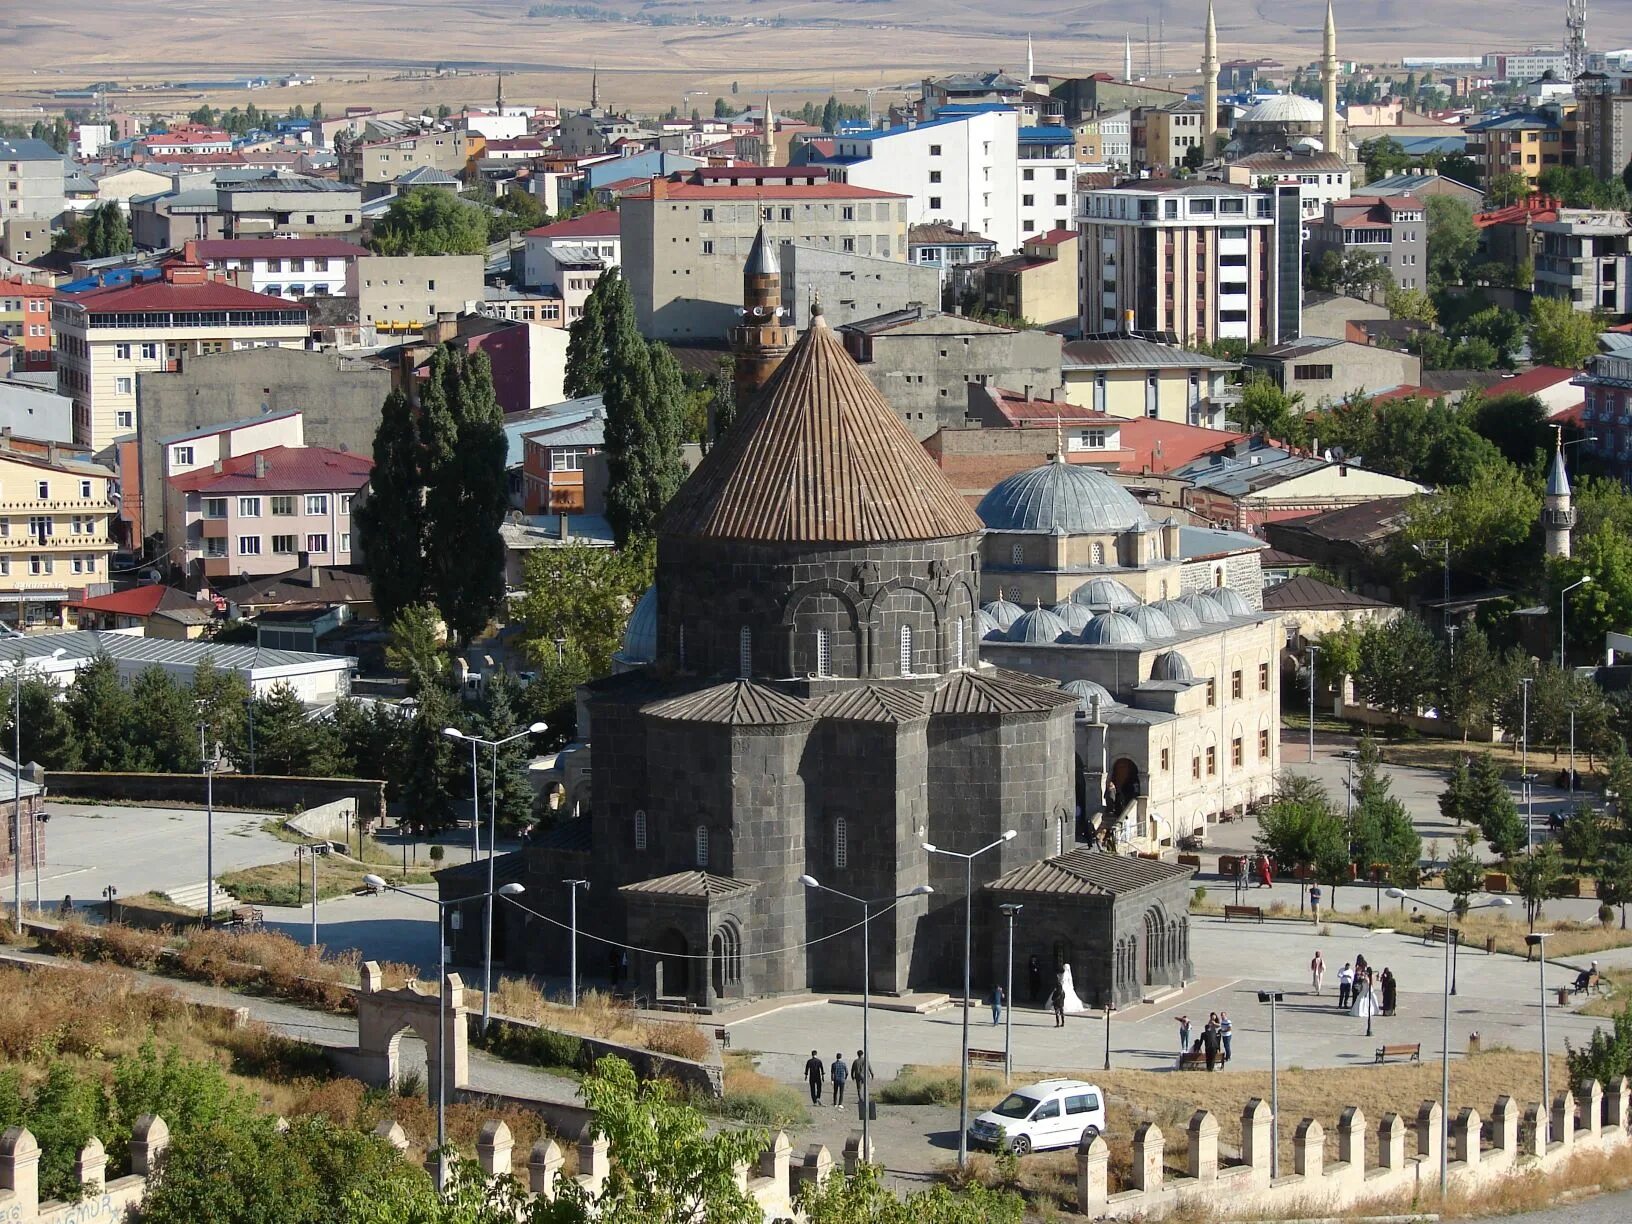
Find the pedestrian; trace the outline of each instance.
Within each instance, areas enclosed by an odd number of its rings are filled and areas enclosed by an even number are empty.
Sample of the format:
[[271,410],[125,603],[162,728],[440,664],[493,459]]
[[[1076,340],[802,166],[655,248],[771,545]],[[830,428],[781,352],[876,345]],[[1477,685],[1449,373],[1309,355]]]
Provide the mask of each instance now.
[[1383,1015],[1394,1016],[1397,998],[1396,992],[1397,988],[1396,980],[1390,969],[1385,967],[1381,976],[1382,1004]]
[[1345,962],[1340,970],[1338,977],[1339,988],[1338,1007],[1342,1009],[1347,1009],[1351,999],[1354,981],[1354,973],[1349,962]]
[[1210,1018],[1202,1033],[1202,1039],[1206,1070],[1210,1072],[1215,1070],[1220,1047],[1219,1029],[1215,1018]]
[[1233,1054],[1232,1044],[1233,1026],[1226,1012],[1220,1012],[1219,1033],[1222,1044],[1224,1064],[1228,1063]]
[[65,896],[59,909],[59,916],[63,917],[67,917],[71,915],[73,911],[73,900],[70,894]]
[[838,1052],[829,1071],[832,1088],[832,1106],[837,1107],[842,1107],[844,1100],[845,1086],[849,1076],[849,1069],[843,1058],[842,1052]]
[[1261,887],[1271,887],[1273,880],[1273,866],[1267,854],[1258,857],[1258,869]]
[[850,1076],[855,1085],[857,1100],[865,1103],[867,1092],[870,1069],[864,1051],[858,1050],[855,1059],[850,1066]]
[[1317,949],[1310,963],[1311,976],[1314,994],[1318,996],[1322,993],[1323,983],[1326,968],[1322,953]]
[[619,984],[621,984],[629,979],[629,958],[626,950],[620,951],[619,962],[619,966],[617,979]]
[[1188,1016],[1182,1015],[1177,1018],[1179,1033],[1179,1045],[1181,1054],[1191,1049],[1191,1025]]
[[1354,970],[1357,985],[1360,976],[1368,971],[1368,963],[1363,954],[1357,954],[1354,963]]
[[1320,907],[1323,895],[1322,889],[1319,884],[1315,884],[1310,887],[1309,894],[1313,920],[1318,923]]
[[1038,956],[1033,955],[1029,958],[1028,967],[1030,1001],[1035,1006],[1042,998],[1041,980],[1042,980],[1040,961]]
[[1055,1017],[1055,1027],[1065,1027],[1065,998],[1063,986],[1057,983],[1050,997],[1050,1001]]
[[805,1065],[805,1069],[812,1103],[819,1106],[822,1102],[822,1093],[825,1068],[817,1050],[813,1049],[811,1056]]
[[996,986],[993,991],[991,1002],[992,1023],[996,1027],[1001,1021],[1003,1007],[1005,1003],[1005,996],[1001,986]]

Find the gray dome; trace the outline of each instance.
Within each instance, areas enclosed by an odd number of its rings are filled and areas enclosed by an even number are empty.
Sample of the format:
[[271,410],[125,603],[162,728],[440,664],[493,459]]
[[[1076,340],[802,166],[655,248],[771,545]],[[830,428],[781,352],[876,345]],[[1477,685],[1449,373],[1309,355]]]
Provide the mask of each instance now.
[[1126,610],[1125,615],[1136,623],[1148,638],[1168,638],[1178,636],[1171,619],[1160,609],[1151,605],[1139,605]]
[[1068,600],[1053,606],[1052,610],[1054,614],[1062,619],[1073,634],[1079,634],[1092,618],[1093,612],[1083,604]]
[[1058,528],[1070,534],[1122,531],[1151,523],[1140,503],[1111,477],[1098,470],[1057,460],[1017,474],[994,486],[975,510],[990,531],[1051,531]]
[[1185,656],[1176,650],[1167,650],[1156,657],[1152,663],[1151,679],[1159,681],[1189,681],[1194,679],[1193,669]]
[[657,644],[658,601],[656,588],[654,584],[647,588],[635,605],[627,623],[618,657],[623,662],[633,664],[649,663],[655,660]]
[[1029,644],[1047,644],[1061,641],[1071,637],[1071,631],[1065,622],[1051,611],[1039,606],[1017,618],[1005,633],[1005,641]]
[[1023,608],[1000,597],[982,606],[981,610],[989,616],[998,629],[1005,631],[1025,612]]
[[1076,697],[1078,713],[1086,715],[1091,711],[1093,699],[1097,697],[1102,707],[1118,704],[1108,689],[1096,682],[1085,679],[1076,679],[1059,684],[1060,689]]
[[983,608],[977,609],[976,618],[976,627],[977,635],[980,639],[999,638],[1003,637],[1003,632],[992,615]]
[[1136,646],[1145,644],[1145,635],[1138,625],[1126,615],[1115,611],[1101,613],[1095,616],[1081,634],[1081,640],[1084,644],[1099,645]]
[[1136,594],[1125,584],[1113,578],[1097,577],[1085,583],[1073,592],[1071,601],[1093,608],[1115,611],[1123,610],[1137,605],[1141,602]]
[[1250,617],[1256,614],[1244,597],[1230,587],[1221,587],[1212,591],[1209,596],[1231,617]]
[[1181,597],[1180,602],[1189,607],[1201,624],[1222,624],[1230,620],[1229,615],[1220,604],[1209,595],[1202,592],[1194,592]]
[[1163,613],[1178,633],[1191,632],[1199,629],[1201,624],[1195,612],[1185,603],[1177,599],[1162,599],[1149,606]]

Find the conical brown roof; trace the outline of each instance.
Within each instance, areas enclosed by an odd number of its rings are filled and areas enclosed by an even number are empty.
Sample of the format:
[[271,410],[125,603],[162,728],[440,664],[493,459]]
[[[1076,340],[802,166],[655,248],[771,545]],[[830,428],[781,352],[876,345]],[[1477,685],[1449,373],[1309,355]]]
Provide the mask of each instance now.
[[669,504],[660,526],[660,535],[783,542],[862,543],[945,538],[979,533],[983,526],[818,314],[749,409],[711,450]]

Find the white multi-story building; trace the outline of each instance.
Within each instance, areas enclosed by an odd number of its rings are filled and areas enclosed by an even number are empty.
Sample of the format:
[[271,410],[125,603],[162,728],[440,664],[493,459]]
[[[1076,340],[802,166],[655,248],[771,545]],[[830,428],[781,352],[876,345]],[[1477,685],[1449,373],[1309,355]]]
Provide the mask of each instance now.
[[591,289],[601,271],[621,265],[621,214],[615,210],[598,210],[527,231],[523,236],[519,282],[526,288],[553,287],[578,310],[569,315],[569,321],[580,313],[587,291],[580,293],[568,281],[588,278]]
[[61,296],[52,304],[58,392],[73,399],[75,441],[100,453],[119,437],[139,428],[137,382],[141,372],[176,370],[190,356],[263,346],[305,348],[309,333],[307,310],[297,304],[211,279],[203,267],[178,263],[164,267],[161,277]]
[[1569,78],[1568,55],[1562,50],[1554,48],[1532,48],[1522,52],[1487,52],[1482,59],[1482,66],[1498,80],[1514,82],[1532,81],[1550,72],[1561,81]]
[[364,248],[333,238],[279,238],[206,240],[186,243],[184,258],[254,292],[297,299],[309,296],[355,296],[357,292],[357,260],[370,254]]
[[1260,186],[1265,179],[1281,184],[1296,185],[1299,189],[1300,207],[1304,221],[1313,221],[1324,216],[1327,205],[1352,197],[1352,169],[1341,156],[1305,147],[1249,154],[1225,165],[1226,182],[1250,187]]
[[940,221],[984,234],[1004,253],[1016,251],[1028,236],[1069,224],[1075,164],[1072,129],[1023,127],[1018,109],[997,103],[945,106],[931,119],[890,128],[839,135],[833,157],[811,163],[826,168],[832,181],[909,196],[908,221],[914,224]]

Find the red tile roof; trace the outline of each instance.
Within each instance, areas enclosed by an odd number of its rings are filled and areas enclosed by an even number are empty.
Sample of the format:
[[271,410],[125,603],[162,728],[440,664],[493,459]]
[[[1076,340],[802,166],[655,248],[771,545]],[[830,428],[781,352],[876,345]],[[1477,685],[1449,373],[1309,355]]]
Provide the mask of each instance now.
[[1121,443],[1124,451],[1132,451],[1132,458],[1123,464],[1122,470],[1142,474],[1148,466],[1151,474],[1163,474],[1231,442],[1245,439],[1249,435],[1151,418],[1131,418],[1121,422]]
[[236,239],[200,240],[193,243],[193,251],[201,259],[257,258],[361,257],[370,254],[365,248],[338,239],[328,238],[263,238],[259,239]]
[[1503,379],[1487,388],[1487,395],[1532,395],[1563,383],[1567,383],[1579,375],[1580,371],[1567,368],[1544,366],[1537,366],[1511,377]]
[[228,152],[182,152],[145,155],[145,161],[164,165],[198,165],[239,166],[246,163],[246,155],[241,152],[232,151]]
[[[373,464],[368,456],[321,447],[297,447],[277,446],[221,461],[221,472],[210,467],[169,478],[169,484],[178,491],[216,494],[246,492],[260,493],[354,491],[366,483]],[[266,474],[260,478],[255,475],[257,458],[266,460]]]
[[1125,423],[1119,418],[1114,418],[1105,413],[1064,401],[1036,400],[1028,399],[1020,392],[993,387],[990,393],[999,412],[1007,419],[1017,425],[1039,422],[1051,425],[1057,420],[1063,423],[1108,422],[1118,425]]
[[194,605],[204,609],[208,607],[170,587],[155,584],[137,587],[85,599],[73,605],[76,609],[137,617],[149,617],[163,607],[178,607]]
[[621,217],[616,210],[597,210],[526,231],[526,237],[568,238],[587,237],[616,237],[620,235]]
[[155,280],[90,290],[67,299],[71,304],[82,305],[88,314],[127,312],[252,310],[288,310],[296,305],[280,297],[257,293],[217,280],[209,280],[199,284],[179,284]]
[[1076,240],[1079,236],[1078,231],[1063,229],[1054,229],[1042,234],[1033,236],[1024,240],[1029,244],[1035,244],[1058,245],[1070,241]]

